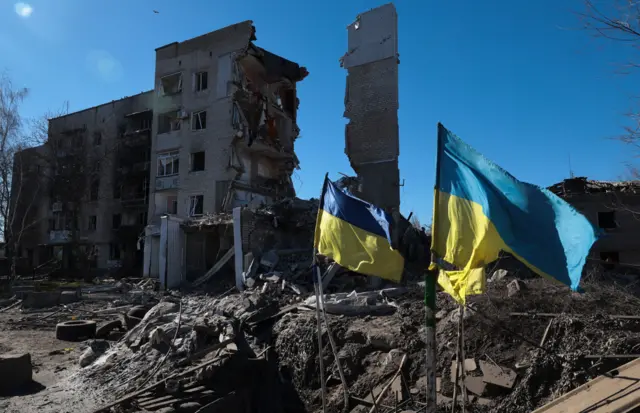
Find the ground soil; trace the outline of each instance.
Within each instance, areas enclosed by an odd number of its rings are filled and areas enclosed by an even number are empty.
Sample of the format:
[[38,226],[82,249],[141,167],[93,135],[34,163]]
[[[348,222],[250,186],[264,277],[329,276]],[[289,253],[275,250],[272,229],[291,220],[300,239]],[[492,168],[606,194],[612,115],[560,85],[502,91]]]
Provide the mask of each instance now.
[[[524,280],[520,292],[510,298],[507,293],[507,280],[488,284],[488,293],[471,299],[465,322],[465,357],[488,361],[517,371],[518,378],[512,390],[496,389],[486,396],[490,404],[469,406],[468,412],[503,411],[513,413],[529,412],[629,359],[584,359],[585,355],[637,354],[640,347],[640,320],[612,320],[609,315],[636,315],[640,301],[625,289],[600,280],[585,283],[585,294],[579,294],[540,278]],[[403,355],[407,355],[404,371],[407,392],[404,396],[420,401],[425,399],[425,334],[423,290],[416,286],[394,301],[398,309],[393,315],[353,317],[329,316],[332,333],[336,341],[350,394],[363,398],[386,383],[397,370]],[[0,399],[0,412],[88,412],[111,401],[116,395],[108,390],[117,380],[105,382],[105,378],[122,376],[132,361],[144,362],[144,355],[122,355],[123,361],[109,373],[93,377],[79,375],[78,359],[84,348],[83,344],[58,341],[52,328],[16,325],[9,322],[24,316],[17,310],[0,314],[0,353],[31,352],[36,383],[22,393]],[[291,384],[292,394],[310,412],[321,411],[321,402],[315,312],[298,310],[246,331],[247,341],[257,348],[269,348],[268,361],[275,364],[281,381]],[[458,305],[441,292],[437,301],[439,320],[437,325],[438,373],[442,381],[442,395],[452,397],[453,385],[447,377],[456,350]],[[343,391],[334,357],[324,331],[323,358],[329,393],[329,411],[342,411]],[[251,304],[256,307],[291,304],[291,298],[282,296],[270,298],[256,294],[260,299]],[[247,301],[246,296],[231,294],[224,312],[233,313]],[[533,316],[515,317],[512,312],[564,313],[556,318]],[[391,406],[396,402],[390,393],[382,403]],[[549,325],[549,331],[542,350],[540,340]],[[356,407],[355,412],[369,410]]]
[[70,413],[91,411],[96,405],[97,400],[92,400],[91,394],[81,393],[76,391],[68,385],[67,379],[78,370],[78,358],[83,350],[83,344],[57,340],[53,329],[34,328],[19,329],[7,328],[7,321],[15,318],[15,314],[2,314],[0,321],[2,328],[0,335],[0,355],[10,353],[30,353],[32,358],[33,372],[33,383],[10,397],[0,397],[0,411],[8,413]]

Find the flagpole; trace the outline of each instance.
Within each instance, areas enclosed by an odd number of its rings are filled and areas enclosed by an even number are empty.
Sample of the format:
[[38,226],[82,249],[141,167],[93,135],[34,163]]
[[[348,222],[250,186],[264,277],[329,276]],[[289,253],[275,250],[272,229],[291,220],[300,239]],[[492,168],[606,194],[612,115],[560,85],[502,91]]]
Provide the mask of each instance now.
[[[438,270],[431,271],[425,270],[425,316],[426,338],[426,387],[426,412],[435,412],[437,407],[436,376],[436,322],[435,318],[436,310],[436,282]],[[434,201],[431,232],[432,232],[432,249],[435,243],[437,227],[436,220],[438,214],[440,175],[440,156],[441,151],[440,144],[440,130],[444,127],[438,122],[436,157],[436,166],[434,196]],[[436,257],[432,250],[431,256],[431,262],[436,263]]]
[[317,249],[316,238],[319,233],[319,218],[322,208],[324,196],[327,184],[328,173],[326,173],[324,180],[321,194],[318,205],[318,216],[316,220],[316,226],[314,234],[314,246],[312,254],[312,278],[314,281],[314,288],[316,300],[316,310],[317,332],[318,347],[319,361],[321,392],[323,411],[325,413],[327,412],[327,393],[326,388],[324,367],[322,334],[320,310],[320,305],[324,305],[321,298],[321,281],[320,276],[316,278],[317,264]]

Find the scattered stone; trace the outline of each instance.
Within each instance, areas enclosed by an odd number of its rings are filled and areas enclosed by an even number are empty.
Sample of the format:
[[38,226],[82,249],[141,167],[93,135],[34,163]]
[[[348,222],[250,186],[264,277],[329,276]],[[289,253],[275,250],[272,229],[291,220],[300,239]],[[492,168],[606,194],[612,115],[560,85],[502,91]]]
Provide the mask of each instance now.
[[512,297],[516,295],[522,290],[525,288],[524,283],[520,280],[517,279],[512,281],[507,285],[508,293],[508,297]]
[[92,340],[88,342],[89,346],[83,353],[79,359],[79,363],[81,367],[85,367],[91,364],[99,357],[107,351],[110,347],[109,343],[104,340]]
[[489,280],[489,282],[494,282],[499,281],[505,278],[509,275],[508,271],[504,269],[497,269],[499,270],[495,270]]

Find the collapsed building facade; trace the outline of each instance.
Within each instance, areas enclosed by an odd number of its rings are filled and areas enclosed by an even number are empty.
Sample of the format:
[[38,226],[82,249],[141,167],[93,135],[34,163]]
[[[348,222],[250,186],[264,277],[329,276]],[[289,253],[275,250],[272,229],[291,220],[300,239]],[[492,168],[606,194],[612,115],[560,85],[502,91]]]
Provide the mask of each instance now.
[[172,43],[156,50],[155,128],[153,132],[151,179],[154,183],[149,208],[150,223],[146,230],[144,276],[158,277],[167,287],[174,287],[187,280],[191,281],[205,274],[240,235],[238,217],[234,228],[231,212],[240,207],[255,207],[295,195],[291,176],[298,164],[293,145],[300,131],[296,123],[298,104],[296,84],[308,75],[305,68],[255,45],[255,29],[251,21],[246,21],[179,43]]
[[344,116],[350,120],[345,129],[345,152],[361,183],[356,194],[361,198],[390,212],[399,210],[400,202],[400,177],[398,165],[399,149],[399,134],[398,115],[399,103],[398,80],[398,40],[397,17],[395,6],[390,3],[361,14],[357,18],[355,22],[348,26],[348,51],[340,60],[341,66],[348,70],[345,98],[345,109]]
[[636,235],[640,229],[640,182],[636,181],[614,182],[609,182],[589,180],[584,177],[569,178],[548,188],[548,189],[568,202],[589,219],[592,224],[602,232],[601,236],[591,249],[590,258],[613,266],[617,264],[630,264],[634,266],[640,264],[640,244]]
[[142,268],[142,252],[137,248],[147,220],[151,118],[153,103],[152,92],[146,92],[81,111],[58,117],[49,120],[47,141],[42,145],[19,152],[15,155],[11,206],[12,210],[11,236],[16,256],[26,258],[26,268],[37,268],[53,261],[63,270],[123,271],[128,274],[138,274]]

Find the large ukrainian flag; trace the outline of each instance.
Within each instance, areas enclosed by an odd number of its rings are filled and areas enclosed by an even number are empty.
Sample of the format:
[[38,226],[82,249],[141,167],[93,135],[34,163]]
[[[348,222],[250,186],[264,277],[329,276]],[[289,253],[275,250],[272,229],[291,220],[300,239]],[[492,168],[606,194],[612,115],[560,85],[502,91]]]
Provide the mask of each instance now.
[[315,231],[314,246],[318,253],[331,258],[340,265],[351,270],[365,275],[374,276],[397,282],[401,280],[404,264],[404,260],[400,253],[391,247],[390,238],[390,226],[392,218],[381,209],[342,191],[335,184],[325,177]]
[[521,182],[487,159],[439,124],[436,182],[432,231],[432,250],[438,258],[457,267],[455,272],[441,270],[438,283],[459,302],[464,302],[466,295],[483,293],[485,283],[484,266],[497,259],[501,250],[509,252],[535,272],[570,286],[574,291],[578,288],[584,263],[591,247],[597,238],[595,230],[588,220],[567,203],[549,191],[530,184]]

